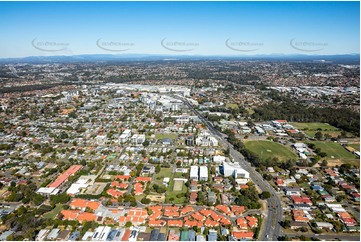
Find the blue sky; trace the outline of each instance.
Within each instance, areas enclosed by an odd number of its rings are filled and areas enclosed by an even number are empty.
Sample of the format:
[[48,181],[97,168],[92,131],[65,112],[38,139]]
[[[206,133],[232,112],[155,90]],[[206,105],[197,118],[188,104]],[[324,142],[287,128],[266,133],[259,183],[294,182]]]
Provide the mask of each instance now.
[[294,54],[339,54],[360,53],[360,10],[359,2],[168,2],[0,2],[0,57],[16,57],[46,55],[109,54],[129,54],[134,53],[157,54],[218,55]]

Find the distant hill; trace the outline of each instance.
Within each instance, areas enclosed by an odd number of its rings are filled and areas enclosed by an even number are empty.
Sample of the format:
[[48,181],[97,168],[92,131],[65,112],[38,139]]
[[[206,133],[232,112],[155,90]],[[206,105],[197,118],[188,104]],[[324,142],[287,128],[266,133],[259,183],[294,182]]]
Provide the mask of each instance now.
[[59,56],[32,56],[21,58],[0,58],[0,63],[4,64],[5,63],[81,63],[112,62],[146,61],[182,61],[217,60],[228,60],[251,61],[285,61],[318,62],[342,64],[360,64],[360,54],[329,55],[288,55],[278,54],[264,55],[242,56],[213,56],[191,55],[159,55],[137,54],[121,54],[117,55],[107,54],[89,54],[85,55]]

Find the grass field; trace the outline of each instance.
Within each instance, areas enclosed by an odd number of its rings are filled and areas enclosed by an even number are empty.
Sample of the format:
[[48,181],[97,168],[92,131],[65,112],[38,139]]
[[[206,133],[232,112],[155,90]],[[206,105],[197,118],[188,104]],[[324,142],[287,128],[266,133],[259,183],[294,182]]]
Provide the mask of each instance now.
[[156,135],[155,133],[155,138],[159,140],[163,139],[164,138],[169,138],[173,139],[174,142],[176,139],[176,134],[165,134],[157,133]]
[[225,107],[233,109],[238,109],[238,105],[233,103],[229,103],[225,105],[227,106]]
[[[294,123],[289,123],[298,129],[301,130],[307,135],[312,138],[315,137],[315,133],[320,132],[324,135],[327,134],[328,134],[333,137],[336,137],[341,134],[341,130],[327,123],[322,123],[316,122],[308,123],[292,122]],[[353,136],[349,133],[347,133],[347,136]]]
[[303,130],[308,130],[319,131],[317,130],[324,131],[338,131],[339,129],[327,123],[322,123],[314,122],[310,123],[292,122],[294,123],[289,123],[298,129]]
[[267,160],[268,158],[272,158],[276,157],[281,161],[286,161],[290,159],[296,160],[298,156],[294,153],[288,148],[278,143],[277,143],[270,141],[246,141],[245,143],[245,147],[252,152],[257,154],[262,160]]
[[51,211],[47,213],[44,214],[43,217],[49,219],[53,219],[59,214],[63,207],[63,205],[61,204],[57,204],[55,208]]
[[360,151],[360,144],[349,144],[346,146],[350,146],[358,151]]
[[173,168],[161,168],[160,172],[155,175],[154,183],[159,184],[157,185],[162,185],[163,183],[163,178],[166,177],[171,177],[172,175]]
[[341,135],[341,131],[316,131],[307,130],[303,131],[306,135],[312,138],[314,138],[316,133],[317,132],[321,132],[323,135],[328,134],[333,137],[337,137],[337,136]]
[[350,160],[355,160],[356,158],[356,156],[349,152],[343,147],[339,144],[332,142],[328,142],[316,141],[311,143],[315,144],[316,148],[320,148],[322,152],[328,153],[327,154],[327,158],[332,159],[340,159],[345,161]]
[[[175,191],[174,188],[175,183],[172,176],[170,181],[168,187],[166,194],[166,202],[178,204],[180,204],[184,202],[185,197],[183,196],[180,198],[176,198],[177,194],[181,193],[185,193],[187,192],[187,188],[183,182],[182,187],[183,188],[179,191]],[[171,198],[175,199],[172,201],[170,201],[170,197]]]
[[174,182],[173,192],[174,191],[182,191],[183,183],[185,182],[181,181],[178,180]]

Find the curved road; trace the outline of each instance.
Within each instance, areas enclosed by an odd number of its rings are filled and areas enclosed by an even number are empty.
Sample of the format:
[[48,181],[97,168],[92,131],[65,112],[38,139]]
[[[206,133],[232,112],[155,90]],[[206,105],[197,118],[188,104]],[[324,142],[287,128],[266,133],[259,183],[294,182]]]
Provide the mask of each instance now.
[[266,191],[270,192],[271,196],[267,201],[268,205],[268,211],[267,215],[264,219],[264,223],[262,227],[259,240],[265,241],[270,240],[277,241],[279,236],[282,236],[280,223],[282,220],[282,208],[280,200],[275,190],[271,187],[269,183],[263,179],[261,175],[246,161],[241,153],[235,150],[231,144],[225,139],[225,135],[223,134],[213,127],[213,125],[206,119],[190,104],[188,100],[178,96],[172,96],[182,100],[200,119],[208,128],[213,134],[217,136],[221,143],[224,148],[230,147],[230,155],[249,173],[252,180],[262,191]]

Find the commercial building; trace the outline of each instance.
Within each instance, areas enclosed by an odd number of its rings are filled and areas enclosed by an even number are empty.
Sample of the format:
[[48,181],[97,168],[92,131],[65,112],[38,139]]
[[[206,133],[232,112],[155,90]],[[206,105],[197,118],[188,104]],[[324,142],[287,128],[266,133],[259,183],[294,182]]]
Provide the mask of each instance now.
[[193,180],[198,181],[198,166],[191,166],[190,175],[190,179]]
[[239,164],[235,163],[227,163],[225,160],[222,165],[222,168],[223,174],[225,177],[232,176],[236,179],[249,179],[249,172],[248,172],[242,168]]
[[80,165],[74,165],[60,175],[58,177],[55,181],[47,186],[47,187],[52,188],[57,188],[64,184],[66,182],[67,182],[69,177],[73,175],[83,167]]
[[204,166],[200,166],[199,169],[199,180],[202,181],[208,181],[208,167]]
[[124,130],[124,131],[120,137],[119,136],[119,141],[120,143],[124,143],[128,141],[132,134],[131,135],[131,130]]

